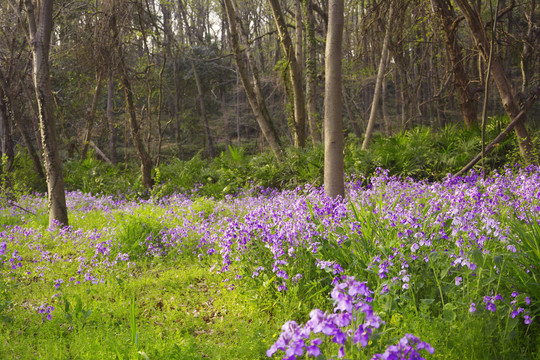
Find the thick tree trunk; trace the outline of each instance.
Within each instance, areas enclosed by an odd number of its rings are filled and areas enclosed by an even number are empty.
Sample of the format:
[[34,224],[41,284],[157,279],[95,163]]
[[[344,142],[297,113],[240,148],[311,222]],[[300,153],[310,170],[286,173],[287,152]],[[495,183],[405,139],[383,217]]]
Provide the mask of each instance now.
[[39,114],[39,121],[44,158],[44,164],[48,189],[49,213],[49,226],[53,226],[58,223],[68,226],[68,219],[62,170],[62,165],[59,154],[56,135],[52,86],[49,71],[49,52],[53,22],[53,0],[43,0],[39,2],[39,16],[35,16],[34,3],[30,0],[25,2],[29,27],[30,42],[33,56],[33,79]]
[[90,108],[87,109],[86,116],[86,127],[82,142],[83,147],[82,148],[81,156],[84,160],[86,157],[93,127],[94,124],[95,114],[97,107],[98,100],[101,92],[102,73],[99,69],[96,74],[96,84],[92,101]]
[[[501,100],[506,112],[512,120],[520,113],[520,108],[512,89],[510,82],[505,73],[504,68],[497,53],[493,52],[491,62],[491,74],[497,86]],[[483,23],[478,13],[470,5],[467,0],[455,0],[460,8],[469,26],[471,33],[475,39],[478,48],[484,60],[488,62],[490,51],[490,43],[485,32]],[[524,123],[523,117],[513,126],[516,133],[521,155],[526,162],[535,164],[538,160],[531,142],[531,139]]]
[[291,79],[293,95],[294,109],[294,142],[296,147],[305,147],[305,120],[306,116],[305,101],[302,80],[302,73],[300,65],[295,55],[295,51],[286,25],[279,1],[280,0],[269,0],[280,39],[280,42],[286,57],[288,64],[289,74]]
[[477,119],[477,105],[474,96],[474,92],[470,87],[470,83],[466,75],[464,64],[464,60],[461,47],[457,40],[457,27],[456,25],[457,17],[449,0],[432,0],[432,8],[436,15],[440,17],[445,35],[446,45],[450,58],[453,71],[453,81],[459,97],[461,110],[466,127],[469,129],[472,124],[476,123]]
[[340,196],[344,197],[344,170],[343,147],[342,114],[342,71],[341,66],[342,42],[344,19],[344,7],[343,0],[330,0],[329,5],[329,20],[325,54],[325,70],[326,74],[325,85],[325,116],[324,120],[325,138],[324,185],[326,195],[333,198]]
[[387,57],[388,48],[390,40],[391,32],[391,26],[393,8],[391,3],[389,11],[388,18],[381,54],[374,93],[371,109],[370,115],[367,126],[363,143],[362,144],[362,150],[366,150],[370,140],[372,136],[373,131],[381,93],[382,85],[383,79],[384,81],[385,68]]
[[247,69],[242,58],[240,45],[238,37],[238,30],[240,28],[242,33],[243,31],[240,26],[235,8],[231,0],[224,0],[226,10],[229,24],[230,39],[239,76],[245,90],[246,95],[259,126],[274,155],[279,159],[281,156],[281,144],[274,128],[258,83],[258,78],[256,78],[254,59],[252,59],[250,51],[246,48],[248,61],[252,66],[252,71],[254,78],[254,86],[250,83]]

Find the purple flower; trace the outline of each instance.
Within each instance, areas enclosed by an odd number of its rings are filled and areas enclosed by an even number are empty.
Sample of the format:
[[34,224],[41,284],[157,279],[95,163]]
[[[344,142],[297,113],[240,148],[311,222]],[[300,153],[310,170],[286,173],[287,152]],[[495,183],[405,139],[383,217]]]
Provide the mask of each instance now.
[[317,339],[312,340],[310,344],[311,345],[307,347],[306,350],[309,355],[314,357],[318,357],[321,353],[319,346],[320,345],[322,344],[322,340],[319,339],[319,338],[315,338]]
[[455,278],[455,285],[458,286],[460,285],[463,279],[461,278],[463,277],[459,277],[459,276]]
[[473,301],[470,305],[469,309],[469,313],[473,313],[476,312],[476,305]]

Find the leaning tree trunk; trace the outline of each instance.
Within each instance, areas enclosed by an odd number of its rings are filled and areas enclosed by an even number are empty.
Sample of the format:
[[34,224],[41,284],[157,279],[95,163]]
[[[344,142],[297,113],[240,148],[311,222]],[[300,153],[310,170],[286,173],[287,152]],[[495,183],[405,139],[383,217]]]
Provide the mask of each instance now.
[[388,21],[383,42],[383,46],[381,54],[374,93],[371,109],[370,115],[367,126],[363,143],[362,144],[362,150],[366,150],[370,140],[372,136],[381,93],[382,83],[384,79],[385,67],[387,58],[387,54],[390,40],[391,32],[391,26],[393,8],[391,3],[388,16]]
[[344,21],[344,7],[343,0],[329,0],[329,20],[325,56],[325,70],[326,74],[325,85],[325,113],[324,124],[325,136],[324,185],[326,195],[333,198],[340,196],[344,197],[344,170],[343,147],[342,112],[342,70],[341,63],[343,27]]
[[[501,100],[506,112],[512,120],[516,118],[520,112],[520,108],[512,89],[511,84],[505,73],[503,65],[497,53],[492,52],[491,67],[491,74],[497,86]],[[455,0],[462,11],[465,18],[469,26],[471,33],[475,39],[477,46],[480,51],[481,55],[486,62],[489,60],[490,48],[491,46],[484,29],[484,25],[478,13],[470,5],[467,0]],[[528,132],[525,126],[523,117],[513,126],[516,133],[521,155],[526,162],[530,163],[534,163],[538,161]]]
[[280,42],[286,57],[288,63],[289,73],[291,79],[292,85],[294,108],[294,142],[297,147],[305,147],[305,122],[306,114],[304,94],[302,80],[302,73],[300,65],[295,55],[295,50],[284,19],[279,0],[269,0],[271,8],[278,32],[280,38]]
[[62,167],[57,144],[53,104],[52,86],[49,71],[49,54],[53,21],[53,0],[43,0],[36,3],[40,6],[36,9],[40,14],[36,18],[34,3],[30,0],[25,0],[29,30],[30,41],[33,59],[33,79],[39,114],[39,121],[43,151],[44,166],[47,180],[49,208],[49,227],[58,223],[68,226],[68,218],[65,195]]
[[[233,52],[239,75],[249,102],[258,124],[262,132],[272,151],[278,160],[281,156],[281,145],[278,137],[273,125],[257,82],[256,74],[254,72],[255,87],[250,83],[247,69],[242,58],[240,45],[238,37],[238,29],[240,25],[237,20],[237,14],[231,0],[224,0],[224,3],[229,25],[230,35],[230,39]],[[248,52],[248,61],[253,60]]]

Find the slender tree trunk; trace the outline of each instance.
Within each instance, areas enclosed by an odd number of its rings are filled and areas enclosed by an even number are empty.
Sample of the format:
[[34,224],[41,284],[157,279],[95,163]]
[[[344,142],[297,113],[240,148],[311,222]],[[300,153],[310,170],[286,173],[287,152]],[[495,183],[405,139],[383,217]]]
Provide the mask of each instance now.
[[[491,74],[497,86],[501,100],[506,112],[512,120],[520,113],[520,108],[512,89],[511,84],[505,73],[505,71],[497,53],[493,52],[491,62]],[[490,46],[482,21],[479,15],[470,5],[467,0],[456,0],[456,4],[460,7],[469,26],[471,32],[476,41],[479,50],[483,59],[487,62],[489,58]],[[526,162],[531,163],[537,163],[538,159],[534,151],[529,134],[525,126],[523,117],[519,119],[514,128],[515,133],[516,133],[521,155]]]
[[326,195],[333,198],[340,196],[344,197],[344,170],[343,147],[342,114],[342,71],[341,67],[342,55],[342,43],[344,20],[344,4],[343,0],[329,0],[329,20],[325,54],[325,70],[326,74],[325,85],[325,117],[324,121],[325,137],[324,185]]
[[353,114],[353,112],[349,103],[349,98],[344,84],[342,84],[342,90],[343,104],[346,111],[348,120],[350,125],[352,126],[353,130],[354,133],[357,138],[360,139],[362,135],[362,130],[359,125],[357,120]]
[[117,134],[114,117],[114,84],[113,73],[111,69],[109,72],[109,77],[107,85],[107,108],[106,112],[109,131],[109,147],[110,159],[113,164],[115,164],[118,162],[117,147]]
[[[255,87],[250,82],[248,72],[241,55],[241,51],[238,36],[238,30],[240,26],[232,0],[224,0],[229,26],[230,39],[239,76],[251,107],[263,135],[277,159],[281,158],[281,144],[274,128],[263,98],[256,78],[254,78],[255,82]],[[253,69],[254,63],[248,52],[247,57],[252,66],[253,77],[257,75]],[[237,130],[239,135],[239,127]]]
[[86,118],[86,129],[84,134],[82,143],[83,145],[81,156],[84,159],[87,153],[95,118],[95,114],[97,107],[98,100],[101,92],[102,71],[98,70],[96,74],[96,84],[92,101],[91,107],[87,109]]
[[388,20],[386,28],[378,71],[370,115],[367,126],[363,143],[362,144],[362,150],[366,150],[370,140],[372,136],[381,93],[383,78],[384,78],[387,55],[391,34],[391,25],[393,9],[392,4],[391,4],[389,9]]
[[204,126],[206,142],[209,156],[214,158],[215,154],[215,149],[213,139],[210,131],[210,127],[208,117],[206,112],[206,108],[204,100],[204,92],[200,78],[194,62],[195,61],[191,60],[191,66],[194,76],[198,93],[198,97],[201,116],[203,120],[203,126]]
[[[29,29],[30,41],[33,58],[33,79],[39,114],[39,121],[44,158],[44,162],[48,188],[49,214],[49,226],[53,226],[57,223],[68,226],[68,215],[67,211],[61,161],[58,150],[54,116],[52,86],[49,71],[49,54],[53,21],[53,0],[43,0],[37,3],[39,7],[35,9],[34,4],[31,0],[25,0]],[[39,12],[39,16],[35,16],[35,10]]]
[[122,85],[124,89],[125,98],[128,115],[128,123],[133,142],[138,156],[141,162],[141,168],[143,185],[150,190],[153,186],[153,180],[151,175],[152,165],[152,161],[145,147],[141,137],[139,124],[136,117],[136,113],[133,99],[133,95],[130,81],[127,73],[127,69],[122,58],[121,63],[121,69]]
[[307,112],[308,124],[313,145],[319,144],[321,141],[321,137],[319,129],[319,121],[320,115],[317,110],[317,62],[315,30],[315,20],[312,7],[312,0],[303,0],[305,17],[307,43],[306,44],[306,92]]
[[289,74],[291,79],[294,105],[294,131],[295,129],[294,140],[295,146],[300,147],[305,147],[305,120],[306,116],[305,101],[302,80],[302,73],[300,65],[295,55],[295,51],[286,25],[279,1],[280,0],[269,0],[275,22],[277,27],[281,45],[285,54],[288,64]]
[[[387,110],[388,105],[386,101],[388,95],[387,86],[387,81],[386,76],[383,76],[382,83],[382,91],[381,95],[382,105],[381,103],[384,127],[386,136],[391,136],[391,120],[388,114],[388,108]],[[389,53],[387,50],[386,63],[385,67],[389,66],[388,65],[389,59]]]

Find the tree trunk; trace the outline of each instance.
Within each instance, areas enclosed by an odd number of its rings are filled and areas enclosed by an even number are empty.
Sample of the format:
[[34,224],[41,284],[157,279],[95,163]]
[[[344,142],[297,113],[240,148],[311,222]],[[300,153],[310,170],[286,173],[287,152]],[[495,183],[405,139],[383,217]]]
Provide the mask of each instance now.
[[[382,94],[381,92],[382,100],[382,105],[381,103],[382,110],[383,124],[384,122],[385,135],[389,137],[391,136],[391,120],[388,114],[388,105],[386,101],[388,95],[387,86],[387,81],[386,76],[383,76],[382,83]],[[387,52],[386,60],[385,61],[386,63],[385,67],[387,67],[389,62],[389,52]]]
[[109,131],[109,149],[110,159],[113,164],[115,164],[118,162],[117,149],[117,139],[116,128],[114,118],[114,84],[113,73],[111,69],[109,72],[109,77],[107,87],[107,108],[106,112]]
[[38,2],[39,8],[35,9],[40,13],[36,18],[34,4],[31,0],[25,0],[29,30],[30,41],[33,58],[33,79],[39,114],[39,121],[44,158],[44,164],[48,189],[49,213],[49,226],[53,226],[58,223],[68,226],[68,219],[62,170],[62,165],[58,151],[54,116],[52,86],[49,71],[49,54],[53,21],[53,0],[43,0]]
[[302,73],[300,65],[295,55],[295,51],[286,25],[279,1],[280,0],[269,0],[280,39],[280,42],[286,57],[288,64],[289,74],[291,79],[294,105],[294,142],[296,147],[305,147],[305,122],[306,114],[304,94],[302,82]]
[[388,20],[386,28],[378,71],[370,115],[367,126],[363,143],[362,144],[362,150],[366,150],[370,140],[372,136],[381,93],[382,85],[383,80],[385,72],[385,68],[387,57],[388,48],[390,40],[391,32],[391,25],[393,9],[392,4],[391,4],[389,9]]
[[135,149],[138,156],[141,162],[142,181],[144,186],[148,189],[153,188],[153,180],[151,175],[152,167],[152,160],[145,148],[143,141],[141,137],[139,124],[137,120],[135,108],[133,100],[133,94],[127,66],[125,62],[122,46],[120,42],[118,28],[116,22],[116,11],[118,10],[113,8],[112,11],[110,24],[118,54],[118,59],[119,71],[124,92],[128,117],[128,124]]
[[242,32],[232,0],[224,0],[229,26],[230,39],[239,76],[245,90],[246,95],[259,126],[274,155],[279,159],[281,156],[281,144],[274,128],[261,92],[260,86],[256,77],[254,59],[252,59],[250,51],[246,48],[248,62],[252,65],[252,73],[254,77],[254,86],[250,83],[247,69],[242,59],[240,45],[238,37],[238,29],[240,28]]
[[477,121],[477,105],[474,96],[474,91],[469,87],[470,83],[467,78],[464,64],[464,60],[461,47],[457,40],[457,28],[456,23],[457,19],[450,0],[432,0],[432,9],[442,22],[443,28],[445,34],[446,46],[448,50],[453,70],[453,81],[458,93],[462,115],[467,129]]
[[81,156],[84,159],[87,153],[95,118],[95,114],[100,93],[101,93],[102,71],[98,70],[96,74],[96,84],[92,101],[91,107],[87,109],[86,118],[86,129],[84,134],[82,143],[83,145]]
[[[497,86],[501,100],[506,112],[512,120],[516,118],[520,111],[519,105],[512,90],[510,82],[505,73],[504,68],[497,53],[492,52],[491,67],[491,74]],[[466,0],[455,0],[460,8],[469,26],[471,33],[475,39],[478,48],[484,60],[487,62],[489,58],[490,48],[490,43],[485,32],[483,23],[478,13],[470,5]],[[531,163],[537,163],[538,159],[534,151],[529,134],[524,124],[524,119],[520,118],[513,129],[516,133],[521,155],[526,162]]]
[[329,19],[325,55],[325,70],[326,74],[325,83],[325,116],[324,120],[325,138],[324,185],[326,195],[333,198],[340,196],[344,197],[344,170],[343,147],[342,114],[342,71],[341,67],[342,41],[344,21],[344,5],[343,0],[329,0]]
[[215,157],[215,149],[211,133],[204,100],[204,92],[200,78],[193,59],[191,62],[191,66],[194,76],[198,93],[198,97],[200,109],[201,116],[203,120],[203,124],[205,132],[206,143],[208,151],[210,157]]
[[4,97],[1,90],[0,93],[0,162],[1,164],[2,157],[6,155],[7,165],[5,170],[0,168],[0,172],[3,170],[10,171],[12,167],[14,160],[14,145],[12,136],[11,125],[11,119],[9,115],[8,106],[5,95]]

